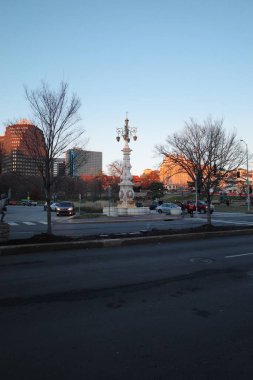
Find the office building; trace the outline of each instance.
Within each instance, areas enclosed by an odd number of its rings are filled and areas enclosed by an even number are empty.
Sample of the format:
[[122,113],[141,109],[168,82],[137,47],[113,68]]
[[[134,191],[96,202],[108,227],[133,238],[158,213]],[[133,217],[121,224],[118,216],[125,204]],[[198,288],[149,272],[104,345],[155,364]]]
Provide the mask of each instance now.
[[56,158],[54,159],[53,168],[53,176],[64,176],[66,175],[65,164],[65,158]]
[[85,150],[75,148],[67,151],[66,154],[66,174],[70,176],[79,176],[86,175],[95,176],[102,172],[102,152],[87,151]]
[[188,187],[188,183],[193,181],[192,180],[188,173],[182,169],[179,165],[177,165],[170,160],[169,157],[166,157],[160,167],[160,179],[163,184],[169,189],[174,189],[178,187]]
[[22,119],[15,124],[6,127],[5,135],[0,137],[1,153],[1,169],[2,173],[7,173],[14,172],[21,175],[38,175],[39,173],[38,167],[43,167],[45,155],[45,144],[43,132],[29,121],[25,119]]

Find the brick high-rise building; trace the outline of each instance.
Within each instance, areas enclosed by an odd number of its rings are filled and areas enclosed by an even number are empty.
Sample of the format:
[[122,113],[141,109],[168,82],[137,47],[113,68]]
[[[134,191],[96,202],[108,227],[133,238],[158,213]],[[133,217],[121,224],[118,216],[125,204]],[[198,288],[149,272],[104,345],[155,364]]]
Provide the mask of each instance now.
[[14,125],[7,126],[6,128],[5,135],[0,138],[2,162],[2,173],[14,172],[21,175],[39,175],[38,165],[44,167],[45,147],[45,142],[43,132],[29,121],[25,119],[22,119]]

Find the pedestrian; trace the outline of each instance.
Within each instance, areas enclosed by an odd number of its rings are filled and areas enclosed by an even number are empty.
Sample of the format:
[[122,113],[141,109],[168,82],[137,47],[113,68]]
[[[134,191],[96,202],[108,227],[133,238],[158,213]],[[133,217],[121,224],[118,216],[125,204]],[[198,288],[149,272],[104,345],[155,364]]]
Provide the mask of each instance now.
[[5,207],[3,204],[0,204],[0,205],[1,220],[0,220],[2,224],[5,216],[5,211],[4,213]]
[[226,205],[229,206],[230,202],[228,198],[226,201]]
[[193,203],[191,201],[188,205],[188,212],[190,215],[190,217],[193,217],[193,212],[195,207]]

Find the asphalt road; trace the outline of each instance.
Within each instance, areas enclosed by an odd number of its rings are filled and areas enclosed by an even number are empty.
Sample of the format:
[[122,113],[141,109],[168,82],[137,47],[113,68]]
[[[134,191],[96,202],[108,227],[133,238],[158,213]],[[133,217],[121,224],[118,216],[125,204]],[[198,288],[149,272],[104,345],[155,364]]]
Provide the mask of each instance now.
[[131,247],[58,252],[0,257],[0,379],[11,379],[42,380],[73,379],[98,380],[102,379],[137,380],[173,379],[178,380],[226,380],[251,379],[253,367],[253,305],[252,301],[253,281],[253,236],[220,238],[186,242],[168,243]]
[[[167,228],[180,229],[200,225],[206,223],[206,215],[199,214],[192,219],[187,215],[181,219],[172,221],[170,217],[164,215],[161,220],[154,220],[156,214],[152,214],[149,219],[140,221],[134,220],[122,223],[120,218],[115,223],[101,223],[98,218],[93,221],[87,222],[87,220],[77,220],[70,217],[58,217],[52,212],[52,225],[53,233],[60,235],[70,235],[74,236],[106,234],[115,233],[122,233],[137,232],[142,230],[159,229],[169,229]],[[6,214],[5,220],[10,226],[10,238],[14,239],[30,237],[38,233],[46,232],[46,214],[43,210],[42,206],[31,207],[21,206],[8,206],[8,210]],[[239,225],[253,225],[253,214],[239,213],[219,213],[215,212],[212,217],[212,223],[218,225],[225,225],[234,224]]]

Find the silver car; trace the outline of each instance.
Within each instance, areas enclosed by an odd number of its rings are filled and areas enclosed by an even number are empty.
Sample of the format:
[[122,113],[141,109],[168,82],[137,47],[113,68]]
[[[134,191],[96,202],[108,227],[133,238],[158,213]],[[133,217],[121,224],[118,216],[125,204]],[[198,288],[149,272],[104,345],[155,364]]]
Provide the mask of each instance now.
[[179,211],[176,213],[181,214],[182,212],[182,211],[181,207],[174,203],[164,203],[158,206],[157,205],[156,211],[159,213],[171,214],[172,213],[171,210],[175,210]]

